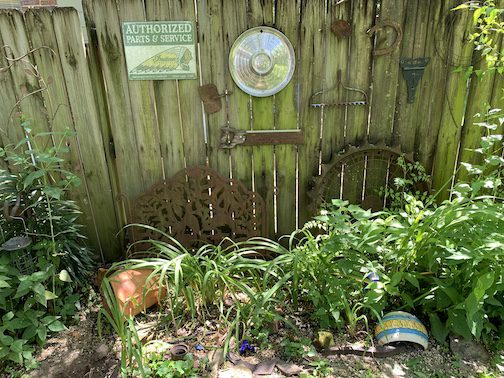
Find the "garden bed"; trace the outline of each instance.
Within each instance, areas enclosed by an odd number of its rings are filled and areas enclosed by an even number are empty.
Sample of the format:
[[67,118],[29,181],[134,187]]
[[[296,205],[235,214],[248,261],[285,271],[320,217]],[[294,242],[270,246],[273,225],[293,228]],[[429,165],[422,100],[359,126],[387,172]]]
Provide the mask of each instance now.
[[[294,362],[303,369],[302,375],[337,377],[493,377],[503,376],[491,361],[464,361],[448,349],[431,342],[427,351],[413,350],[395,356],[384,358],[376,358],[353,355],[343,355],[326,358],[317,353],[308,357],[297,357]],[[98,378],[113,378],[120,377],[120,341],[112,334],[105,335],[101,338],[97,338],[97,307],[93,305],[80,314],[80,323],[71,326],[65,331],[49,339],[45,347],[35,357],[40,363],[39,367],[27,374],[30,378],[58,378],[75,377]],[[153,340],[162,340],[169,343],[184,342],[198,362],[199,368],[196,374],[200,376],[212,376],[211,372],[200,363],[207,358],[210,351],[217,350],[223,346],[224,334],[211,330],[213,322],[209,322],[206,328],[198,327],[194,330],[180,329],[177,334],[167,332],[158,323],[152,320],[158,317],[157,311],[150,311],[147,315],[138,317],[137,327],[145,344]],[[274,357],[286,359],[285,350],[281,342],[293,334],[284,329],[280,329],[278,334],[270,336],[263,346],[256,346],[256,352],[249,356],[240,358],[249,363],[256,364]],[[219,368],[218,376],[229,377],[233,374],[244,374],[244,370],[237,369],[235,365],[228,361]],[[352,341],[345,337],[336,337],[336,345],[347,345]],[[283,377],[285,376],[276,368],[270,377]],[[22,376],[11,372],[1,376],[6,377]],[[304,338],[311,335],[310,328],[306,326]],[[311,348],[305,346],[306,353]]]

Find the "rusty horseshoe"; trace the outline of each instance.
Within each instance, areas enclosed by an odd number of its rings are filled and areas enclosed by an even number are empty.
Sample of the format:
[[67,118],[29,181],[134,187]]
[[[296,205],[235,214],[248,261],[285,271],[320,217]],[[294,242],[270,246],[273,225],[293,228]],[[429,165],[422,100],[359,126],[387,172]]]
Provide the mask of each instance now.
[[400,24],[394,21],[381,21],[376,24],[365,32],[370,36],[374,34],[379,30],[389,27],[393,28],[396,34],[396,37],[394,41],[390,46],[373,50],[373,55],[377,56],[389,54],[399,45],[402,39],[403,31],[402,33],[402,28]]

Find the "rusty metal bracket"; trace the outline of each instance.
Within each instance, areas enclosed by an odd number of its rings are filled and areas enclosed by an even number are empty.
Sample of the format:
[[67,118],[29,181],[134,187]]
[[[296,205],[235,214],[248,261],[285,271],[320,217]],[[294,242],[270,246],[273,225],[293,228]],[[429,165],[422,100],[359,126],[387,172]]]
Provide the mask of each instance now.
[[416,89],[419,82],[423,75],[424,70],[428,63],[430,59],[429,57],[425,57],[421,58],[401,58],[400,63],[402,70],[403,76],[406,82],[407,88],[407,103],[413,103],[415,98]]
[[222,107],[221,102],[221,98],[232,94],[232,92],[225,89],[223,93],[219,93],[215,84],[207,84],[199,87],[198,90],[201,99],[203,103],[205,112],[209,114],[215,113],[221,110]]
[[304,135],[302,131],[297,129],[291,130],[239,130],[229,127],[222,127],[221,129],[220,148],[225,149],[230,149],[235,147],[238,145],[265,145],[288,144],[295,144],[299,145],[304,143]]
[[240,144],[244,143],[246,139],[246,134],[244,130],[239,130],[229,127],[222,127],[221,130],[220,144],[219,147],[223,149],[230,149],[235,147]]
[[403,33],[401,25],[394,21],[387,20],[379,22],[365,32],[370,36],[370,37],[378,31],[387,27],[394,29],[396,36],[394,42],[389,46],[384,48],[374,49],[373,51],[373,55],[377,56],[389,54],[398,47],[402,40]]

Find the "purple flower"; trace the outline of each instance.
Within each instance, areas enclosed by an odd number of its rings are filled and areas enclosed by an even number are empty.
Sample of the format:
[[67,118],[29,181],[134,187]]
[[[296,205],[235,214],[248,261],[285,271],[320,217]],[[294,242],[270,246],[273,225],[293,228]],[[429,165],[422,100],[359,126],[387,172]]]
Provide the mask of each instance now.
[[247,353],[247,351],[253,353],[255,352],[255,350],[254,346],[250,345],[248,341],[247,340],[243,340],[239,349],[240,356],[241,355],[243,355]]

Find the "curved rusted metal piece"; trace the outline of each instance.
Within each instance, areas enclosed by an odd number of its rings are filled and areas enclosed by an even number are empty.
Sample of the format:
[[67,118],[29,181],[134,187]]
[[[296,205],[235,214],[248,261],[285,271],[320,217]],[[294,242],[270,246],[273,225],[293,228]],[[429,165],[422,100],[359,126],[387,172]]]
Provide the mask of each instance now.
[[387,20],[379,22],[365,32],[370,36],[374,34],[378,31],[387,27],[390,27],[394,29],[396,34],[396,37],[394,41],[390,46],[383,48],[373,50],[373,55],[378,56],[390,54],[393,50],[397,48],[402,40],[403,33],[402,28],[400,24],[394,21]]
[[[413,154],[402,154],[400,146],[392,147],[381,145],[366,144],[360,147],[349,146],[341,153],[333,157],[332,161],[327,164],[323,164],[321,168],[321,175],[313,177],[311,184],[311,188],[307,195],[312,199],[309,208],[314,215],[324,203],[330,203],[331,198],[340,198],[376,211],[383,209],[383,200],[374,189],[379,189],[379,186],[366,191],[358,198],[348,198],[347,195],[354,194],[352,190],[347,193],[346,187],[353,188],[355,181],[363,177],[364,166],[366,163],[366,171],[380,171],[379,177],[383,177],[381,184],[386,185],[397,177],[402,177],[403,171],[396,163],[398,157],[403,156],[408,163],[414,163]],[[421,186],[420,191],[429,191],[428,187]],[[373,185],[379,184],[374,181]]]

